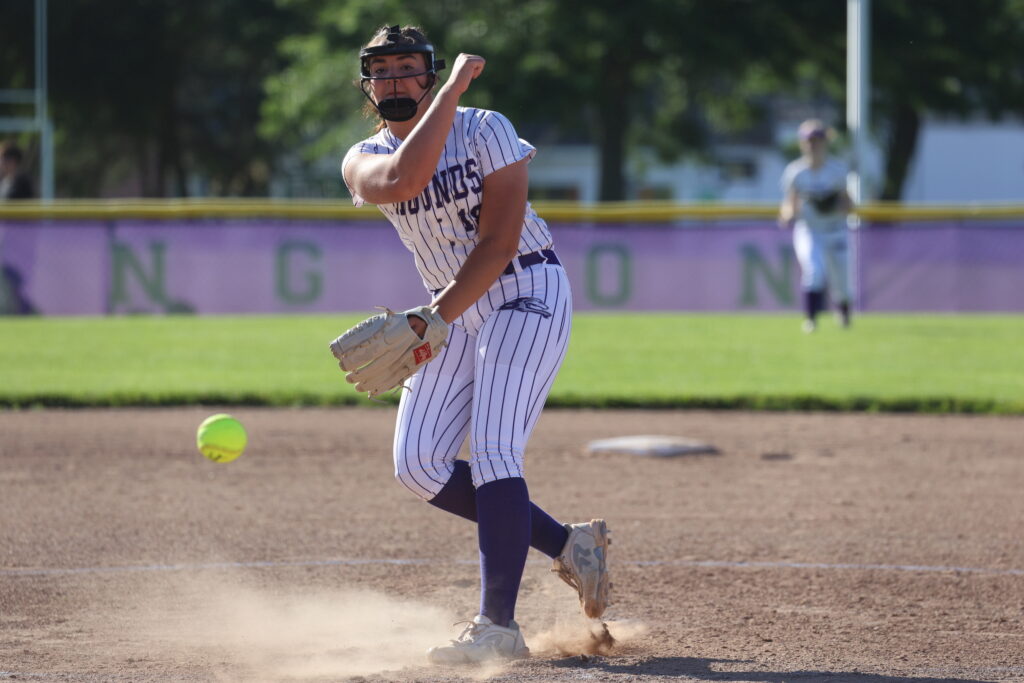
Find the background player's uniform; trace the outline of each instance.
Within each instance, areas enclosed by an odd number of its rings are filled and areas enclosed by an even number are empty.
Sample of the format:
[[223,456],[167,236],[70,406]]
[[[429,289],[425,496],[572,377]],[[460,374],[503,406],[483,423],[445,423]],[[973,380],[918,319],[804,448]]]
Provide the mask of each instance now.
[[845,211],[839,197],[846,187],[847,168],[840,161],[829,158],[817,169],[812,168],[809,161],[802,157],[787,164],[781,179],[783,194],[795,191],[797,198],[797,214],[793,234],[794,249],[801,268],[801,288],[806,291],[824,291],[827,285],[834,302],[850,302],[848,235]]
[[[485,294],[453,323],[448,346],[409,381],[401,399],[394,448],[396,478],[426,501],[435,498],[452,475],[457,454],[468,432],[471,436],[470,463],[474,486],[523,475],[523,450],[567,350],[572,310],[569,282],[553,251],[551,233],[528,203],[517,256]],[[497,112],[459,106],[431,183],[412,200],[379,206],[411,253],[426,288],[435,293],[450,283],[479,239],[477,226],[486,175],[536,154],[534,146],[519,138],[510,122]],[[402,142],[386,128],[351,148],[342,163],[342,171],[354,153],[392,154]],[[363,200],[353,193],[356,204]]]

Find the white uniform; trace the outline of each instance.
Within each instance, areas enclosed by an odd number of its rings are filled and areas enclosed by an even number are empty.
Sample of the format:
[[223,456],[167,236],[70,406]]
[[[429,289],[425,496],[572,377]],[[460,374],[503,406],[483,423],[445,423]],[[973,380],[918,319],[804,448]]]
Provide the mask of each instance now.
[[848,239],[846,217],[839,199],[846,186],[847,168],[840,161],[829,158],[817,169],[811,168],[809,161],[802,157],[787,164],[781,179],[781,185],[784,195],[793,189],[798,197],[797,216],[793,234],[794,249],[801,267],[801,287],[806,291],[820,291],[825,289],[827,284],[834,300],[850,302]]
[[[484,295],[453,323],[448,345],[437,359],[426,365],[408,383],[400,402],[394,447],[396,477],[412,491],[428,501],[441,490],[453,471],[453,464],[468,432],[471,436],[470,463],[474,486],[505,478],[523,477],[523,452],[566,351],[571,323],[572,305],[568,280],[553,251],[550,230],[527,203],[517,257]],[[403,202],[379,206],[411,253],[426,288],[435,293],[450,283],[479,239],[477,226],[483,194],[484,179],[494,171],[535,155],[537,149],[518,137],[509,120],[497,112],[459,106],[430,184],[417,197]],[[355,153],[392,154],[403,143],[386,128],[351,148],[342,162],[342,170]],[[356,204],[364,201],[353,193]]]

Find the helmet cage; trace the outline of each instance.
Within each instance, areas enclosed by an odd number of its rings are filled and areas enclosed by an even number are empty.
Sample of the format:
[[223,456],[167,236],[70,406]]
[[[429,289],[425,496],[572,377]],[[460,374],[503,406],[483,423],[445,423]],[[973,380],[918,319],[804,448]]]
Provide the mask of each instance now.
[[[438,71],[445,68],[444,60],[435,60],[434,47],[430,44],[404,43],[399,25],[389,27],[385,44],[362,48],[359,53],[360,61],[360,90],[384,119],[391,121],[405,121],[415,116],[418,106],[430,91],[436,81]],[[420,77],[426,75],[430,79],[426,90],[418,100],[396,97],[385,100],[379,103],[375,102],[367,90],[367,83],[377,80],[395,80]],[[399,76],[392,75],[382,76],[372,76],[370,69],[370,63],[374,57],[403,54],[423,54],[427,69],[418,73]]]

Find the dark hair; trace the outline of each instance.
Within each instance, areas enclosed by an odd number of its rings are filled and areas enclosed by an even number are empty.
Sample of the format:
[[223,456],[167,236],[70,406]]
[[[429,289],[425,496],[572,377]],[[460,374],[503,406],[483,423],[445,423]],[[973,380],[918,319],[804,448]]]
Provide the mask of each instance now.
[[[373,47],[390,42],[412,46],[431,45],[430,41],[423,29],[415,26],[404,26],[395,34],[390,26],[385,24],[377,29],[372,37],[362,48]],[[366,118],[377,118],[378,120],[373,132],[380,132],[386,125],[379,113],[372,103],[368,101],[363,105],[363,113]],[[436,84],[436,77],[434,83]]]
[[11,160],[20,163],[23,161],[23,153],[20,147],[18,147],[13,141],[8,143],[4,144],[0,158],[7,160]]

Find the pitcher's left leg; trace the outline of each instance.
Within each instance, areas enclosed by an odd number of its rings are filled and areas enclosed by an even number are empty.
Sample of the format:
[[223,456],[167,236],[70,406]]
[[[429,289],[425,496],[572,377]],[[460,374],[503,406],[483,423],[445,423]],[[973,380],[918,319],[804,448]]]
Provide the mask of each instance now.
[[481,613],[499,626],[512,620],[531,533],[530,501],[523,470],[523,452],[566,351],[571,323],[571,297],[565,272],[559,267],[541,266],[518,273],[506,293],[505,302],[489,316],[478,337],[471,437],[471,472],[477,491],[478,532],[481,556]]

